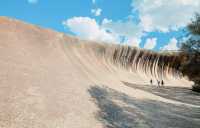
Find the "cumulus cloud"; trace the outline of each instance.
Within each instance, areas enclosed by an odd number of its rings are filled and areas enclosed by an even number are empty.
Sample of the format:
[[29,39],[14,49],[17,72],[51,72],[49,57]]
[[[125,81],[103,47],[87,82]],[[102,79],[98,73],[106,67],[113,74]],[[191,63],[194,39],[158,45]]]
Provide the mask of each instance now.
[[171,40],[170,38],[170,42],[162,48],[160,49],[163,50],[178,50],[177,44],[178,42],[176,38],[172,38]]
[[96,9],[91,9],[91,13],[95,16],[100,16],[101,15],[102,9],[98,8]]
[[111,32],[116,34],[118,37],[122,37],[126,38],[122,41],[120,41],[121,43],[130,45],[139,47],[139,45],[141,41],[141,39],[140,39],[143,34],[141,27],[136,23],[130,20],[126,21],[119,21],[115,22],[111,20],[107,19],[104,19],[102,23],[102,27]]
[[134,23],[130,21],[124,22],[118,21],[120,22],[113,22],[112,20],[106,19],[103,20],[102,23],[97,23],[96,20],[88,17],[74,17],[63,22],[63,25],[68,28],[69,28],[71,32],[72,32],[76,35],[82,38],[97,41],[101,41],[108,42],[125,44],[138,47],[141,41],[140,36],[141,38],[142,33],[138,26]]
[[[133,13],[125,19],[116,21],[109,19],[104,18],[102,22],[97,22],[96,20],[89,17],[74,17],[63,22],[63,25],[68,28],[76,35],[82,38],[92,40],[110,42],[117,43],[126,44],[138,47],[140,46],[141,40],[142,37],[149,32],[159,31],[162,32],[167,32],[174,31],[186,26],[193,16],[194,12],[200,12],[200,0],[132,0]],[[167,45],[161,48],[163,50],[177,50],[177,40],[174,38],[172,38]],[[152,49],[156,46],[157,42],[157,38],[148,38],[145,43],[144,48],[148,49]],[[103,11],[99,8],[91,9],[91,13],[95,16],[100,16]],[[92,0],[92,4],[96,5],[97,0]],[[139,14],[135,15],[136,11]],[[38,1],[36,0],[29,0],[32,1]]]
[[141,47],[139,46],[141,42],[141,39],[136,37],[131,37],[127,38],[127,40],[125,42],[125,44],[135,47]]
[[74,17],[65,21],[63,21],[63,25],[68,28],[74,33],[78,36],[82,38],[92,40],[97,41],[114,42],[112,43],[117,42],[117,41],[114,35],[108,32],[104,29],[97,23],[95,19],[92,19],[88,17]]
[[110,23],[112,23],[112,20],[105,18],[104,18],[102,22],[103,25]]
[[33,4],[39,3],[38,2],[38,0],[28,0],[28,3]]
[[132,21],[121,21],[113,22],[112,20],[104,19],[103,22],[102,26],[110,31],[117,33],[120,35],[126,36],[129,37],[138,37],[142,35],[142,30],[140,26]]
[[139,13],[139,17],[141,21],[141,25],[142,25],[144,30],[148,32],[154,31],[158,30],[157,31],[167,32],[171,30],[176,30],[182,27],[185,27],[192,17],[195,12],[200,12],[200,1],[198,0],[151,0],[133,0],[132,4],[133,8],[133,11],[137,10]]
[[152,49],[156,46],[157,42],[157,38],[148,38],[146,41],[146,42],[144,46],[145,49]]
[[95,4],[96,2],[96,0],[92,0],[92,3]]

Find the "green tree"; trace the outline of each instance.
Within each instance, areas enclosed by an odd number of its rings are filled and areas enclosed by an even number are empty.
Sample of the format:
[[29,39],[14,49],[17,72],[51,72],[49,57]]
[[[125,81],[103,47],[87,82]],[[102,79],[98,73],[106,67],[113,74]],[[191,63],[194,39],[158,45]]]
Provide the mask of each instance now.
[[196,35],[200,35],[200,14],[197,13],[195,16],[195,17],[192,21],[188,26],[189,31],[193,34]]
[[180,70],[182,71],[183,75],[187,75],[190,80],[194,81],[195,84],[194,84],[192,89],[195,91],[200,92],[200,14],[196,14],[195,18],[192,21],[187,27],[189,31],[188,39],[183,43],[182,44],[181,48],[182,52],[182,56],[184,54],[185,57],[184,58],[182,62]]

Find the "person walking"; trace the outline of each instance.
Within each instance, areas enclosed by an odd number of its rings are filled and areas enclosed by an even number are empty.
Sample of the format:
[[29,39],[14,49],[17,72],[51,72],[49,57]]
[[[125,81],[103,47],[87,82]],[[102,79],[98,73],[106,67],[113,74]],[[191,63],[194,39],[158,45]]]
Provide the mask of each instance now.
[[153,84],[153,80],[151,78],[150,83],[152,86]]
[[164,85],[164,81],[162,79],[161,84],[163,87]]

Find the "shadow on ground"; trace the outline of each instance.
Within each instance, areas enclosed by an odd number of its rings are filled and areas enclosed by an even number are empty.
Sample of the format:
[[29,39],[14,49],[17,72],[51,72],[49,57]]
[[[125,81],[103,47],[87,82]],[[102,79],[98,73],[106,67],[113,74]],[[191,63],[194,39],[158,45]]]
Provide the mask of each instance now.
[[99,108],[99,110],[97,114],[96,115],[97,119],[103,122],[104,123],[106,128],[200,128],[200,108],[194,108],[183,106],[179,106],[162,102],[150,100],[141,100],[130,97],[122,93],[109,88],[104,87],[92,86],[88,91],[96,104]]
[[132,88],[141,90],[151,93],[155,95],[161,96],[161,97],[174,100],[179,101],[185,103],[196,105],[199,105],[200,107],[200,93],[195,92],[189,89],[190,88],[173,87],[166,87],[164,86],[160,87],[148,85],[139,85],[131,83],[125,82],[123,82],[124,84],[125,85]]

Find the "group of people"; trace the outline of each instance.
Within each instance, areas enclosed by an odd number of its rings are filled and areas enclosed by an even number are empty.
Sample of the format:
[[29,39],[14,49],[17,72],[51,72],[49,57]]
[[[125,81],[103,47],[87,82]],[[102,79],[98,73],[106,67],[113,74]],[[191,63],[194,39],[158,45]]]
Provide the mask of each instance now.
[[[162,79],[161,81],[157,80],[157,84],[159,88],[159,86],[164,86],[164,81]],[[152,86],[153,84],[153,80],[151,78],[150,83]]]

